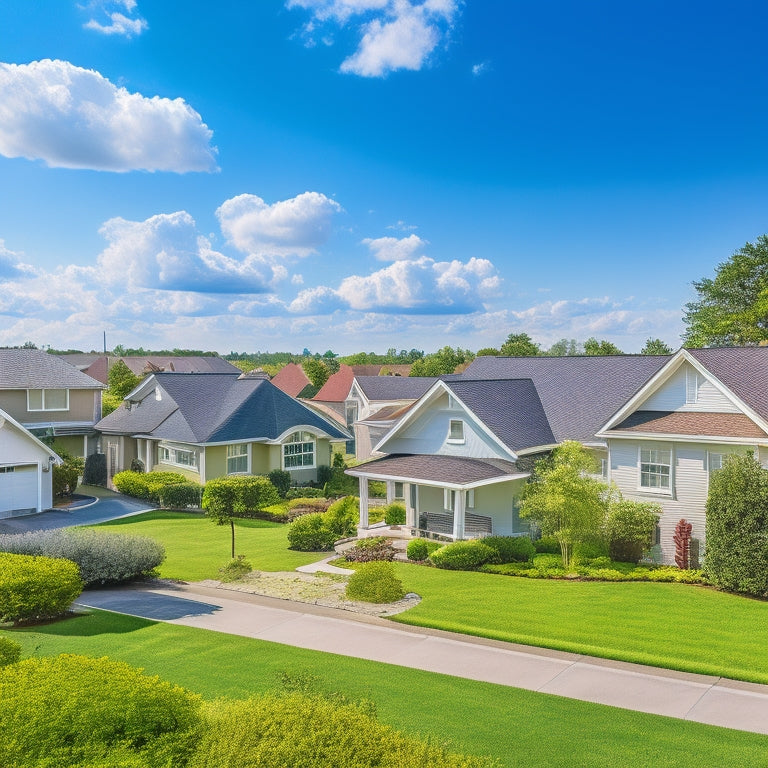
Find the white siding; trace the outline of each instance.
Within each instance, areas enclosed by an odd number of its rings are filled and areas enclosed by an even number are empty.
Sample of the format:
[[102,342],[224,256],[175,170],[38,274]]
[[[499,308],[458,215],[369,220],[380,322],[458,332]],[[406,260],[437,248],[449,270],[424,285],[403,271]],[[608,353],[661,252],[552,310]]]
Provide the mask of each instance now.
[[[5,498],[0,498],[0,517],[13,509],[45,509],[52,506],[52,471],[40,472],[41,484],[40,506],[38,508],[38,482],[32,482],[27,473],[33,472],[36,479],[38,475],[38,465],[46,469],[50,467],[49,454],[24,430],[18,428],[3,419],[0,428],[0,465],[9,466],[23,466],[19,471],[20,478],[11,479],[11,472],[6,479],[6,488],[13,488],[13,499],[9,490]],[[33,470],[29,465],[35,465]]]
[[738,413],[739,409],[707,379],[698,374],[699,378],[698,397],[695,403],[686,403],[686,384],[688,376],[698,373],[689,363],[683,363],[680,367],[665,383],[638,406],[635,410],[725,412]]

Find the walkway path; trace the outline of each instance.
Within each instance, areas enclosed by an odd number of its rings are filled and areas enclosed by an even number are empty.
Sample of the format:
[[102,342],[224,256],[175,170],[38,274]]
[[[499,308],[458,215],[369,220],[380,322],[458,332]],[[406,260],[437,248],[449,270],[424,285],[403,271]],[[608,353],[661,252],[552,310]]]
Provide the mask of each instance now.
[[768,686],[690,674],[500,642],[422,628],[400,626],[379,618],[244,593],[229,592],[193,585],[103,590],[83,593],[78,604],[173,623],[456,676],[725,727],[768,734]]

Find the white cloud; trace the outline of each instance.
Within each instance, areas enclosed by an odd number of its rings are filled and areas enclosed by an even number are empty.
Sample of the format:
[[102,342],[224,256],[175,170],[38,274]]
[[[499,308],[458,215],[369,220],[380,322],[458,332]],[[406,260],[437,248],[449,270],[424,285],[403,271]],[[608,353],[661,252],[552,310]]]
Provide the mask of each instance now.
[[396,223],[388,225],[386,228],[392,230],[403,231],[403,232],[416,230],[418,227],[415,225],[411,225],[406,222],[402,220],[398,220]]
[[367,238],[362,241],[363,244],[367,245],[377,260],[384,261],[397,261],[411,259],[415,256],[417,252],[428,243],[424,240],[413,234],[405,238],[385,237],[374,239]]
[[[147,20],[136,14],[136,0],[95,0],[86,8],[109,22],[103,23],[91,18],[83,27],[106,35],[121,35],[129,38],[139,35],[148,28]],[[120,11],[125,10],[130,16]]]
[[216,170],[215,149],[210,143],[212,134],[199,115],[183,99],[149,98],[117,87],[96,71],[84,69],[65,61],[44,60],[21,65],[0,63],[0,155],[43,160],[48,166],[125,172],[133,170],[186,172]]
[[293,198],[270,205],[257,195],[243,194],[225,201],[216,212],[222,231],[230,243],[241,252],[274,256],[286,256],[290,255],[305,256],[316,251],[330,236],[332,215],[342,210],[341,206],[333,200],[318,192],[305,192]]
[[339,71],[367,77],[382,77],[393,71],[403,69],[415,71],[424,67],[439,44],[446,39],[459,9],[460,0],[425,0],[419,3],[412,0],[286,0],[287,8],[301,8],[312,13],[313,19],[305,25],[303,32],[308,45],[315,44],[315,35],[330,24],[345,26],[353,24],[359,39],[357,50],[342,62]]
[[27,276],[31,276],[36,272],[32,266],[21,261],[21,255],[6,248],[4,240],[0,238],[0,279]]
[[483,61],[472,66],[471,70],[473,75],[477,77],[490,70],[490,63],[487,61]]

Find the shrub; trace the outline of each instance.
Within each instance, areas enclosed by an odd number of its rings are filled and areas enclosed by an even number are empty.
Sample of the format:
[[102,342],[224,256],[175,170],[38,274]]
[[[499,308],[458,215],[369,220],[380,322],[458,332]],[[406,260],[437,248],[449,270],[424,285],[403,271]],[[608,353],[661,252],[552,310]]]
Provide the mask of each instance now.
[[143,473],[127,470],[122,472],[115,474],[112,480],[115,487],[121,493],[159,504],[165,488],[170,485],[189,482],[188,478],[181,473],[161,471]]
[[573,565],[583,564],[588,564],[596,558],[602,558],[607,556],[608,552],[607,542],[598,540],[582,541],[575,544],[573,548],[573,555],[572,557]]
[[159,502],[161,507],[168,509],[186,509],[190,508],[199,509],[201,505],[203,486],[195,482],[184,482],[167,485],[160,491],[160,497]]
[[560,546],[559,542],[555,536],[545,536],[538,539],[533,542],[537,553],[560,554]]
[[[386,485],[385,481],[376,481],[370,480],[368,484],[368,494],[369,498],[385,499],[387,494]],[[356,487],[352,493],[356,492],[359,489]]]
[[291,500],[304,497],[305,498],[325,498],[324,493],[322,488],[315,488],[303,486],[304,487],[299,487],[291,488],[286,495],[286,499]]
[[220,577],[220,581],[227,583],[235,581],[252,572],[253,570],[251,563],[245,559],[243,555],[239,555],[228,563],[223,567],[219,569]]
[[30,658],[0,670],[0,764],[10,766],[63,766],[67,765],[160,767],[186,765],[197,738],[200,706],[198,697],[175,685],[147,675],[123,662],[72,655],[63,655],[52,658]]
[[448,544],[434,551],[430,556],[430,560],[437,568],[456,570],[473,570],[486,563],[499,562],[499,556],[496,550],[478,540],[471,540],[467,541],[459,541]]
[[325,498],[311,497],[297,497],[288,501],[287,507],[289,511],[293,511],[297,509],[306,509],[314,511],[326,511],[332,503]]
[[318,484],[322,487],[331,480],[332,476],[332,471],[330,466],[326,465],[321,465],[317,467],[317,480]]
[[402,583],[396,576],[394,568],[391,563],[379,561],[362,564],[351,576],[346,586],[346,595],[349,599],[375,603],[388,603],[403,599],[405,592]]
[[606,523],[606,531],[609,543],[609,552],[611,559],[616,561],[636,563],[641,559],[643,552],[651,546],[654,532],[661,513],[661,507],[657,504],[623,499],[611,504]]
[[440,542],[417,538],[409,541],[407,547],[406,553],[409,560],[418,561],[425,561],[431,553],[443,546]]
[[18,662],[21,657],[21,645],[8,638],[0,637],[0,668]]
[[348,561],[361,563],[377,561],[390,561],[394,559],[396,551],[391,544],[391,542],[384,537],[371,537],[359,540],[355,546],[347,550],[343,553]]
[[299,517],[290,524],[287,536],[290,549],[302,551],[327,551],[332,549],[334,544],[337,539],[329,530],[325,523],[323,513],[311,513]]
[[499,557],[498,562],[503,563],[531,561],[536,552],[536,548],[531,540],[528,536],[491,536],[482,538],[482,543],[492,548],[497,552]]
[[443,746],[399,733],[390,726],[380,723],[370,707],[301,692],[273,693],[237,702],[220,701],[207,705],[207,726],[188,768],[207,768],[211,766],[258,766],[264,768],[331,766],[338,768],[421,768],[425,766],[440,766],[444,768],[483,768],[490,765],[487,760],[448,752]]
[[404,525],[406,521],[406,509],[404,505],[398,502],[394,502],[385,508],[384,519],[386,524],[391,526]]
[[290,488],[291,480],[291,476],[289,472],[281,469],[273,469],[268,475],[269,480],[278,492],[281,498],[285,498]]
[[359,517],[359,499],[354,496],[346,496],[330,505],[324,516],[326,526],[331,534],[335,537],[334,541],[340,539],[345,538],[356,533],[356,528]]
[[83,484],[97,486],[106,486],[107,482],[107,466],[106,455],[102,453],[94,453],[86,458],[83,477]]
[[54,465],[52,472],[52,490],[54,498],[73,494],[76,488],[79,474],[77,468],[66,462],[60,465]]
[[148,573],[161,564],[165,556],[164,546],[152,539],[144,536],[110,533],[105,531],[89,529],[55,529],[57,530],[30,532],[18,535],[0,535],[0,552],[55,558],[64,558],[76,564],[81,578],[86,586],[125,582]]
[[83,584],[79,576],[77,565],[71,561],[45,557],[0,553],[0,622],[7,621],[15,622],[53,618],[65,614],[72,603],[82,591]]

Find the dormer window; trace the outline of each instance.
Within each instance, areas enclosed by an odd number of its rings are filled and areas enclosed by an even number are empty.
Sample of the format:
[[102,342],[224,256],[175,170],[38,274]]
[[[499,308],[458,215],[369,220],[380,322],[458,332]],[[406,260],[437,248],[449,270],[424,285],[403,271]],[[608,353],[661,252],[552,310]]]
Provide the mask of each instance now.
[[464,431],[464,424],[463,420],[457,419],[451,419],[449,428],[448,443],[461,444],[465,442]]

